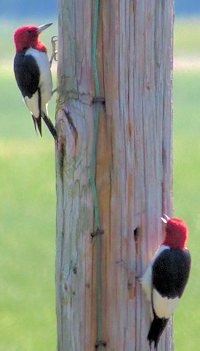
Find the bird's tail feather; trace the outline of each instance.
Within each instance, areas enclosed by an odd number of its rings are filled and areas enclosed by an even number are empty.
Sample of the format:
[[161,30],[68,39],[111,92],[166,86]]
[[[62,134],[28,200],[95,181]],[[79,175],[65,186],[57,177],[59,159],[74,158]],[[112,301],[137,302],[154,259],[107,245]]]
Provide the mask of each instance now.
[[161,319],[157,317],[154,314],[154,318],[151,324],[149,332],[147,338],[149,342],[151,348],[151,343],[154,342],[154,346],[157,351],[157,346],[161,335],[168,321],[168,319],[163,318]]
[[41,117],[40,115],[37,119],[33,114],[32,117],[34,125],[36,132],[36,134],[38,130],[40,134],[42,137],[42,128]]
[[46,114],[42,111],[42,118],[45,123],[47,126],[50,132],[56,141],[57,137],[57,133],[55,128],[53,124]]

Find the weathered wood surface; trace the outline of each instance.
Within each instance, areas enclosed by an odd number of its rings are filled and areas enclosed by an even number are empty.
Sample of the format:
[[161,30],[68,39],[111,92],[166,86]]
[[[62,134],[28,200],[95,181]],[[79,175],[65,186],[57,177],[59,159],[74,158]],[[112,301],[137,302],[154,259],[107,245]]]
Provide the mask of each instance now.
[[[98,41],[97,53],[101,91],[106,100],[106,109],[101,109],[96,168],[96,179],[99,198],[101,225],[104,231],[102,238],[102,276],[103,280],[102,293],[102,338],[107,345],[97,350],[120,351],[147,351],[149,348],[146,337],[150,323],[150,309],[135,278],[141,275],[163,235],[160,220],[161,213],[171,213],[171,79],[172,55],[173,1],[106,0],[100,2]],[[95,241],[90,234],[93,230],[93,204],[89,178],[89,165],[93,136],[94,84],[91,57],[93,0],[59,0],[59,52],[58,83],[59,91],[56,121],[59,138],[56,155],[57,187],[57,246],[56,269],[58,339],[58,351],[95,351],[97,318],[96,313]],[[158,350],[166,351],[173,350],[170,322],[162,337]]]

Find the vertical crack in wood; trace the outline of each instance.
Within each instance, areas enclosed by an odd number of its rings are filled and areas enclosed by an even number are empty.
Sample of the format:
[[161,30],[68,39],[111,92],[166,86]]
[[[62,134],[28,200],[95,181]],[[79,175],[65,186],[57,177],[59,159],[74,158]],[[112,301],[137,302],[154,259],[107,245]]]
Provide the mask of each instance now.
[[69,124],[70,128],[71,129],[74,136],[75,147],[76,149],[78,138],[78,132],[73,122],[73,120],[69,111],[67,111],[63,108],[62,110],[64,113],[66,117]]
[[57,251],[56,259],[56,273],[57,277],[56,278],[57,282],[56,283],[57,307],[58,329],[58,351],[62,350],[64,343],[64,328],[63,330],[64,322],[63,324],[64,318],[62,302],[62,278],[63,256],[64,241],[65,231],[65,212],[64,205],[65,183],[65,176],[64,178],[66,148],[65,139],[61,135],[58,142],[57,158],[58,156],[58,163],[57,167],[58,171],[58,180],[57,184],[60,188],[60,190],[57,189],[61,195],[60,199],[56,200],[61,202],[59,208],[62,209],[62,213],[60,213],[60,217],[58,220],[58,212],[57,214],[57,228],[60,227],[60,231],[57,230],[57,239],[56,237],[57,245],[57,250],[59,249],[59,255]]

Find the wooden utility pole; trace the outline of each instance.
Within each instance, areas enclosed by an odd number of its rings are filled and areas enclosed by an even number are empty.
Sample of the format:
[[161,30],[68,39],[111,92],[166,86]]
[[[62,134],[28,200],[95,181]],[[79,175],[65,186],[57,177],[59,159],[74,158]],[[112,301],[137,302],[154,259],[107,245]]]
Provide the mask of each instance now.
[[[56,121],[59,138],[56,148],[57,192],[57,246],[56,269],[58,340],[58,351],[148,351],[149,347],[146,338],[150,322],[150,306],[146,301],[136,277],[141,275],[163,236],[160,216],[164,213],[171,214],[171,92],[173,0],[59,0],[59,52],[58,75],[58,100]],[[158,351],[172,351],[171,322],[160,340]]]

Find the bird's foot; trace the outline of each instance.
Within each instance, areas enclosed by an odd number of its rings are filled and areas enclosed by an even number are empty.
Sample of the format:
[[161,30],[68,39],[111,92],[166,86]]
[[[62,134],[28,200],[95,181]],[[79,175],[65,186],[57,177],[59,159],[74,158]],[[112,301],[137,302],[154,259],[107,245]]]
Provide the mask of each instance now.
[[53,36],[51,39],[52,53],[49,63],[50,63],[50,67],[51,67],[53,60],[57,62],[58,60],[58,52],[56,43],[58,42],[58,38],[57,36]]

